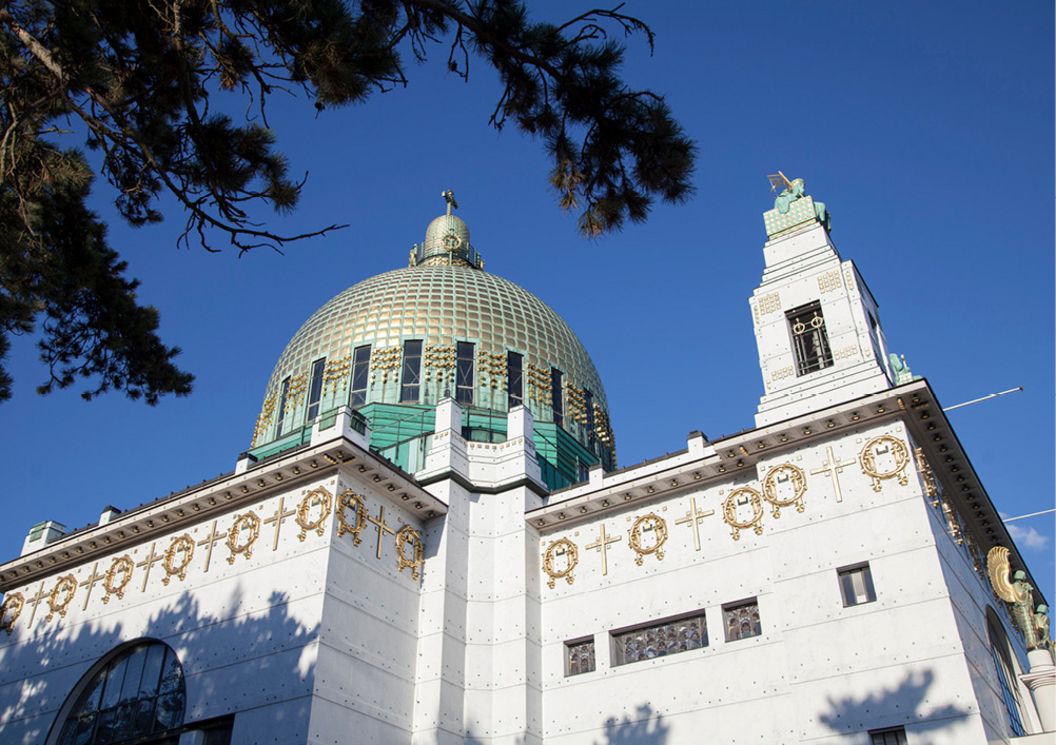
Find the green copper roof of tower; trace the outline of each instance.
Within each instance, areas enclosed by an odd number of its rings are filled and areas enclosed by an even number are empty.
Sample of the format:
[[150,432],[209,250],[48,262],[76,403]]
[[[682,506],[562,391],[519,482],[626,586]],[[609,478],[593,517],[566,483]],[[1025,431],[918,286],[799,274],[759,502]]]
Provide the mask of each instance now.
[[[366,279],[334,297],[311,316],[291,339],[271,374],[253,437],[253,450],[266,452],[317,417],[346,404],[361,410],[368,419],[384,411],[383,419],[371,424],[373,448],[389,450],[391,435],[376,443],[397,415],[389,405],[406,407],[408,416],[447,397],[456,399],[472,418],[477,411],[484,421],[517,405],[527,405],[538,424],[551,423],[570,435],[583,451],[610,468],[615,466],[614,444],[603,386],[593,363],[579,339],[559,315],[536,296],[513,283],[483,270],[483,260],[471,244],[467,224],[452,212],[454,196],[447,191],[448,211],[429,224],[424,242],[412,249],[409,266]],[[501,428],[466,424],[473,439],[492,439],[505,432],[504,416]],[[431,432],[432,418],[414,414],[413,418]]]

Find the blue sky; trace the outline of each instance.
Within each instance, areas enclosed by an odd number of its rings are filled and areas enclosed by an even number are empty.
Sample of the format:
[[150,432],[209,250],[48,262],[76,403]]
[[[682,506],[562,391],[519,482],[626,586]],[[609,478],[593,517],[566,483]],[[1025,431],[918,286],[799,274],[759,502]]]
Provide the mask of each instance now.
[[[76,388],[41,399],[32,390],[44,377],[30,338],[17,339],[8,362],[16,378],[15,398],[0,406],[0,442],[5,474],[0,552],[12,558],[31,524],[50,517],[75,528],[95,519],[105,503],[128,508],[229,470],[249,441],[271,367],[298,326],[329,298],[363,278],[405,264],[409,248],[443,207],[439,192],[452,187],[488,268],[535,292],[563,315],[590,351],[605,382],[622,466],[682,448],[691,429],[716,437],[749,427],[762,387],[747,299],[762,274],[763,212],[773,204],[765,176],[776,169],[806,178],[808,190],[833,212],[833,240],[845,258],[854,259],[878,300],[889,345],[930,381],[944,406],[1022,384],[1026,391],[949,415],[998,509],[1014,516],[1053,506],[1053,8],[1049,2],[836,2],[648,3],[632,0],[625,9],[646,19],[657,33],[655,56],[634,40],[625,71],[628,81],[665,94],[676,116],[699,145],[695,196],[682,206],[656,206],[648,222],[596,241],[583,241],[546,186],[547,164],[540,146],[511,129],[498,134],[485,125],[499,92],[494,76],[475,60],[469,85],[444,72],[444,47],[425,65],[409,64],[410,86],[355,108],[324,112],[319,118],[303,100],[275,97],[270,117],[294,170],[310,176],[298,211],[271,224],[291,232],[343,221],[351,228],[277,253],[264,251],[245,257],[174,248],[183,216],[169,203],[164,224],[136,230],[114,223],[110,238],[143,283],[140,296],[161,310],[163,337],[184,350],[180,361],[198,376],[195,393],[152,408],[114,396],[84,404]],[[1017,522],[1018,544],[1046,595],[1054,601],[1053,518]],[[590,3],[532,3],[538,15],[559,21]],[[111,217],[109,186],[95,188],[98,211]]]

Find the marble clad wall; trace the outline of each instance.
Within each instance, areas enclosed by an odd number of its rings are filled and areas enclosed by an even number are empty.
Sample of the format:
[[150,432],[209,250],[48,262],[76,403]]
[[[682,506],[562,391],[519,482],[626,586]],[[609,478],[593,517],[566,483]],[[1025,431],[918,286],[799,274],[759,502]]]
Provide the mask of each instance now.
[[[543,726],[546,743],[618,742],[621,735],[648,733],[666,742],[687,742],[705,730],[714,742],[851,742],[841,737],[873,728],[902,725],[925,733],[935,744],[985,741],[952,608],[943,591],[943,573],[928,506],[912,458],[890,477],[876,481],[863,471],[858,455],[875,437],[886,436],[911,445],[902,423],[892,422],[855,431],[759,461],[757,472],[650,502],[640,498],[599,518],[541,534],[535,559],[541,583]],[[612,667],[609,631],[704,609],[710,642],[705,648]],[[724,517],[723,504],[737,488],[762,489],[761,482],[776,465],[794,465],[804,474],[803,511],[782,506],[776,519],[766,499],[757,525],[735,531]],[[868,560],[877,594],[877,601],[844,609],[836,569]],[[763,634],[729,642],[724,639],[722,605],[757,597]],[[668,532],[661,560],[656,553],[643,555],[641,566],[629,544],[634,520],[650,512],[664,521]],[[579,554],[571,582],[558,576],[550,589],[543,562],[548,547],[561,538],[575,543]],[[597,670],[579,675],[565,676],[565,641],[592,636],[595,643]],[[699,520],[700,549],[695,548],[688,515],[693,501],[706,516]],[[597,543],[602,524],[611,540],[605,569]],[[833,457],[839,464],[840,501],[830,472],[823,470]],[[876,472],[889,473],[897,463],[877,459]]]

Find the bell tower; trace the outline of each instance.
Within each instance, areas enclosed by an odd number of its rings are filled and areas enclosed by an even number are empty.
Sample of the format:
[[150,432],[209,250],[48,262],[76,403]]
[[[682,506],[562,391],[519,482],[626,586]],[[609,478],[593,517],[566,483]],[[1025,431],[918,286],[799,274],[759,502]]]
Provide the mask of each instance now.
[[761,283],[750,298],[764,388],[755,419],[757,426],[763,426],[883,390],[911,378],[903,364],[893,367],[879,319],[878,305],[852,261],[842,260],[830,237],[830,216],[824,204],[806,194],[804,179],[789,180],[780,172],[769,177],[775,190],[780,190],[773,208],[763,214],[768,241],[763,246],[765,265]]

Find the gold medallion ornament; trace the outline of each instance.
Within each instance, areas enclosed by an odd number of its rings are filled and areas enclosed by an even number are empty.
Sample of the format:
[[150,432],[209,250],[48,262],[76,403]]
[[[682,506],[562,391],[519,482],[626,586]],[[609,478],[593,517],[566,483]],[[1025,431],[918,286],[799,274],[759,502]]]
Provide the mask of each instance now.
[[76,578],[70,573],[59,578],[55,585],[51,591],[48,600],[49,612],[45,618],[45,622],[50,621],[56,614],[61,617],[65,617],[68,607],[72,601],[78,585]]
[[13,592],[6,595],[0,607],[0,629],[4,630],[10,635],[13,631],[15,624],[20,616],[25,604],[25,598],[20,592]]
[[875,492],[881,492],[881,481],[897,477],[899,485],[906,485],[908,481],[905,471],[910,459],[908,448],[904,442],[890,435],[881,435],[868,441],[859,455],[860,464],[863,472],[872,478],[872,487]]
[[[655,554],[658,561],[664,558],[663,546],[667,539],[668,534],[666,521],[654,513],[650,512],[635,519],[629,532],[629,545],[636,554],[635,562],[639,566],[643,565],[645,555]],[[653,541],[651,545],[645,545],[642,540],[646,533],[653,535]]]
[[106,592],[102,602],[107,605],[112,595],[116,595],[119,599],[123,599],[124,591],[131,580],[136,565],[130,556],[126,554],[113,560],[104,577],[103,586]]
[[182,582],[186,576],[186,571],[192,560],[196,544],[193,538],[188,534],[183,534],[173,539],[171,543],[165,552],[162,564],[167,575],[161,580],[164,585],[168,585],[174,575]]
[[[395,538],[397,551],[398,571],[402,573],[405,568],[411,568],[411,576],[413,580],[418,580],[420,576],[420,568],[424,563],[424,544],[420,532],[408,525],[404,525],[396,534]],[[411,547],[411,555],[408,559],[406,548],[409,543]]]
[[[314,531],[319,537],[324,535],[326,522],[332,512],[332,496],[328,490],[323,487],[317,487],[304,495],[297,509],[296,521],[300,529],[298,540],[303,542],[306,538],[308,532]],[[318,507],[318,516],[313,519],[311,514],[314,507]]]
[[242,555],[247,559],[252,558],[252,548],[260,533],[261,525],[261,519],[251,510],[243,514],[236,515],[233,523],[227,534],[226,543],[230,552],[226,562],[233,565],[238,555]]
[[[723,514],[725,522],[732,527],[732,536],[733,540],[739,540],[741,530],[752,528],[757,535],[763,532],[761,522],[764,512],[761,495],[758,491],[750,487],[741,487],[731,492],[723,503]],[[751,515],[746,519],[739,519],[738,509],[744,507],[750,507]]]
[[770,503],[772,514],[775,519],[780,518],[780,508],[795,505],[797,513],[806,510],[803,498],[807,488],[804,471],[794,465],[789,463],[785,463],[772,468],[763,479],[763,498]]
[[[578,563],[578,548],[573,542],[566,538],[561,538],[554,541],[547,547],[543,557],[543,570],[549,576],[548,587],[553,589],[557,579],[564,578],[569,585],[574,583],[573,571]],[[564,568],[558,568],[556,565],[559,558],[564,560]]]
[[[353,538],[353,545],[359,546],[361,542],[361,533],[365,530],[367,523],[367,511],[365,501],[363,497],[350,489],[346,489],[339,497],[337,511],[338,530],[337,534],[339,538],[346,534],[351,534]],[[350,508],[354,516],[354,522],[349,522],[347,512]]]

